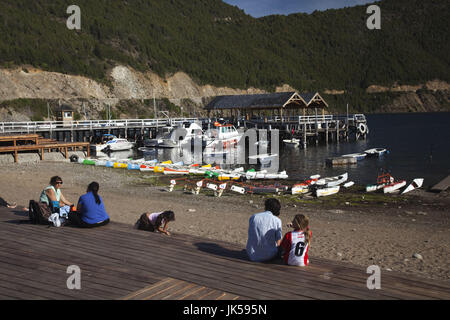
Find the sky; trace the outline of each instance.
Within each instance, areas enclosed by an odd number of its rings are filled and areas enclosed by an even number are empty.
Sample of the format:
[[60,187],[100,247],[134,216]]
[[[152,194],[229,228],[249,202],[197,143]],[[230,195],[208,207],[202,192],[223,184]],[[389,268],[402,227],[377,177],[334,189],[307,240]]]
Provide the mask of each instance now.
[[259,17],[274,14],[288,14],[302,12],[311,13],[315,10],[324,10],[334,8],[334,9],[359,5],[375,2],[374,0],[222,0],[230,5],[235,5],[242,9],[248,14],[254,17]]

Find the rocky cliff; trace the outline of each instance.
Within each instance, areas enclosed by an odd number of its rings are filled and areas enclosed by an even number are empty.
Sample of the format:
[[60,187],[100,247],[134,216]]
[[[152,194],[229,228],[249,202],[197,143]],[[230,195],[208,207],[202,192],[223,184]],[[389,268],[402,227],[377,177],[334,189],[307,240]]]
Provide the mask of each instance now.
[[[152,72],[140,73],[127,66],[117,66],[110,70],[108,79],[110,83],[100,83],[85,77],[44,71],[30,67],[25,66],[17,69],[0,69],[0,121],[23,121],[47,118],[47,108],[41,104],[48,102],[51,107],[61,103],[68,103],[74,107],[80,115],[88,114],[90,119],[104,117],[105,106],[110,105],[113,109],[114,116],[120,118],[153,117],[153,98],[158,99],[158,110],[169,110],[172,116],[186,115],[185,116],[201,115],[203,106],[213,97],[219,95],[250,94],[265,93],[263,89],[251,88],[245,90],[226,87],[216,87],[209,85],[200,85],[185,73],[179,72],[167,77],[163,78]],[[428,82],[424,85],[410,86],[395,85],[391,87],[371,86],[365,92],[370,95],[379,94],[388,92],[401,93],[385,104],[380,106],[378,112],[409,112],[450,111],[449,99],[450,85],[445,82],[436,80]],[[41,105],[41,116],[36,118],[36,113],[33,100],[39,100]],[[276,88],[276,92],[296,90],[287,84]],[[334,90],[323,90],[328,94],[341,95],[346,92]],[[21,102],[18,109],[16,99],[30,99]]]

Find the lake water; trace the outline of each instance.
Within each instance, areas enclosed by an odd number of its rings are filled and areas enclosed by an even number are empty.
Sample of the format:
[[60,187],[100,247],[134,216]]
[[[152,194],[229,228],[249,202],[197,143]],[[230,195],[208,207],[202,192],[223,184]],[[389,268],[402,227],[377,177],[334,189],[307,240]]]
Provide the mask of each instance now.
[[[366,115],[370,131],[367,139],[363,140],[325,144],[317,146],[310,146],[305,150],[298,147],[287,147],[280,143],[280,162],[279,171],[286,170],[290,180],[298,181],[315,174],[323,176],[333,176],[348,172],[350,180],[354,181],[358,184],[366,184],[375,182],[380,169],[386,169],[395,179],[405,179],[409,181],[415,178],[425,178],[424,187],[435,184],[450,174],[450,113],[416,113],[412,114],[386,114]],[[390,153],[379,158],[367,158],[354,165],[331,167],[326,166],[325,160],[330,157],[352,153],[361,152],[371,148],[387,148]],[[179,161],[181,152],[177,149],[155,149],[148,152],[128,155],[150,159]]]

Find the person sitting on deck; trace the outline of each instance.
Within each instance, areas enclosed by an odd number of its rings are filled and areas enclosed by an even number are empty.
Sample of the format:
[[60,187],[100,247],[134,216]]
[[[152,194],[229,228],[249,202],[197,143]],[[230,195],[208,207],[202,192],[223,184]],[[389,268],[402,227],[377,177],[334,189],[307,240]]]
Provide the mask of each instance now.
[[165,212],[149,213],[143,213],[140,217],[136,223],[137,229],[142,230],[154,232],[157,231],[164,234],[169,235],[171,234],[167,230],[169,221],[175,221],[175,216],[173,211],[163,211]]
[[280,246],[283,252],[282,255],[284,262],[289,265],[298,266],[307,266],[309,261],[308,258],[308,251],[310,246],[310,242],[312,234],[309,228],[309,218],[301,214],[297,214],[294,218],[291,224],[287,226],[294,228],[294,230],[285,234]]
[[99,189],[99,185],[97,182],[93,182],[88,185],[86,194],[82,195],[79,199],[77,206],[77,211],[71,211],[69,214],[69,222],[74,225],[79,227],[86,228],[90,228],[103,226],[109,223],[110,219],[108,213],[106,212],[102,198],[98,194]]
[[50,216],[49,221],[53,222],[54,225],[58,227],[61,225],[60,216],[67,217],[68,214],[73,203],[66,200],[60,189],[63,183],[62,178],[58,176],[53,176],[50,181],[50,185],[45,188],[42,192],[40,196],[40,202],[44,204],[54,213]]
[[278,250],[282,237],[282,225],[281,221],[278,217],[280,213],[281,204],[277,199],[271,198],[265,201],[265,212],[254,214],[249,220],[248,239],[246,249],[248,256],[251,261],[256,261],[260,262],[272,260],[274,258],[278,257]]

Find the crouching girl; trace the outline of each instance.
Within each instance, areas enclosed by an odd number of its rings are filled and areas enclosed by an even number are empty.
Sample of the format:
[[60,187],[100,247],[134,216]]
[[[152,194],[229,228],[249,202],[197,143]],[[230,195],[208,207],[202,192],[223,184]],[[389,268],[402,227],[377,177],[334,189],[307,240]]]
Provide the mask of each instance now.
[[173,211],[163,211],[165,212],[149,213],[143,213],[136,223],[137,229],[142,230],[154,232],[160,232],[170,236],[170,234],[167,230],[170,221],[175,221],[175,216]]

